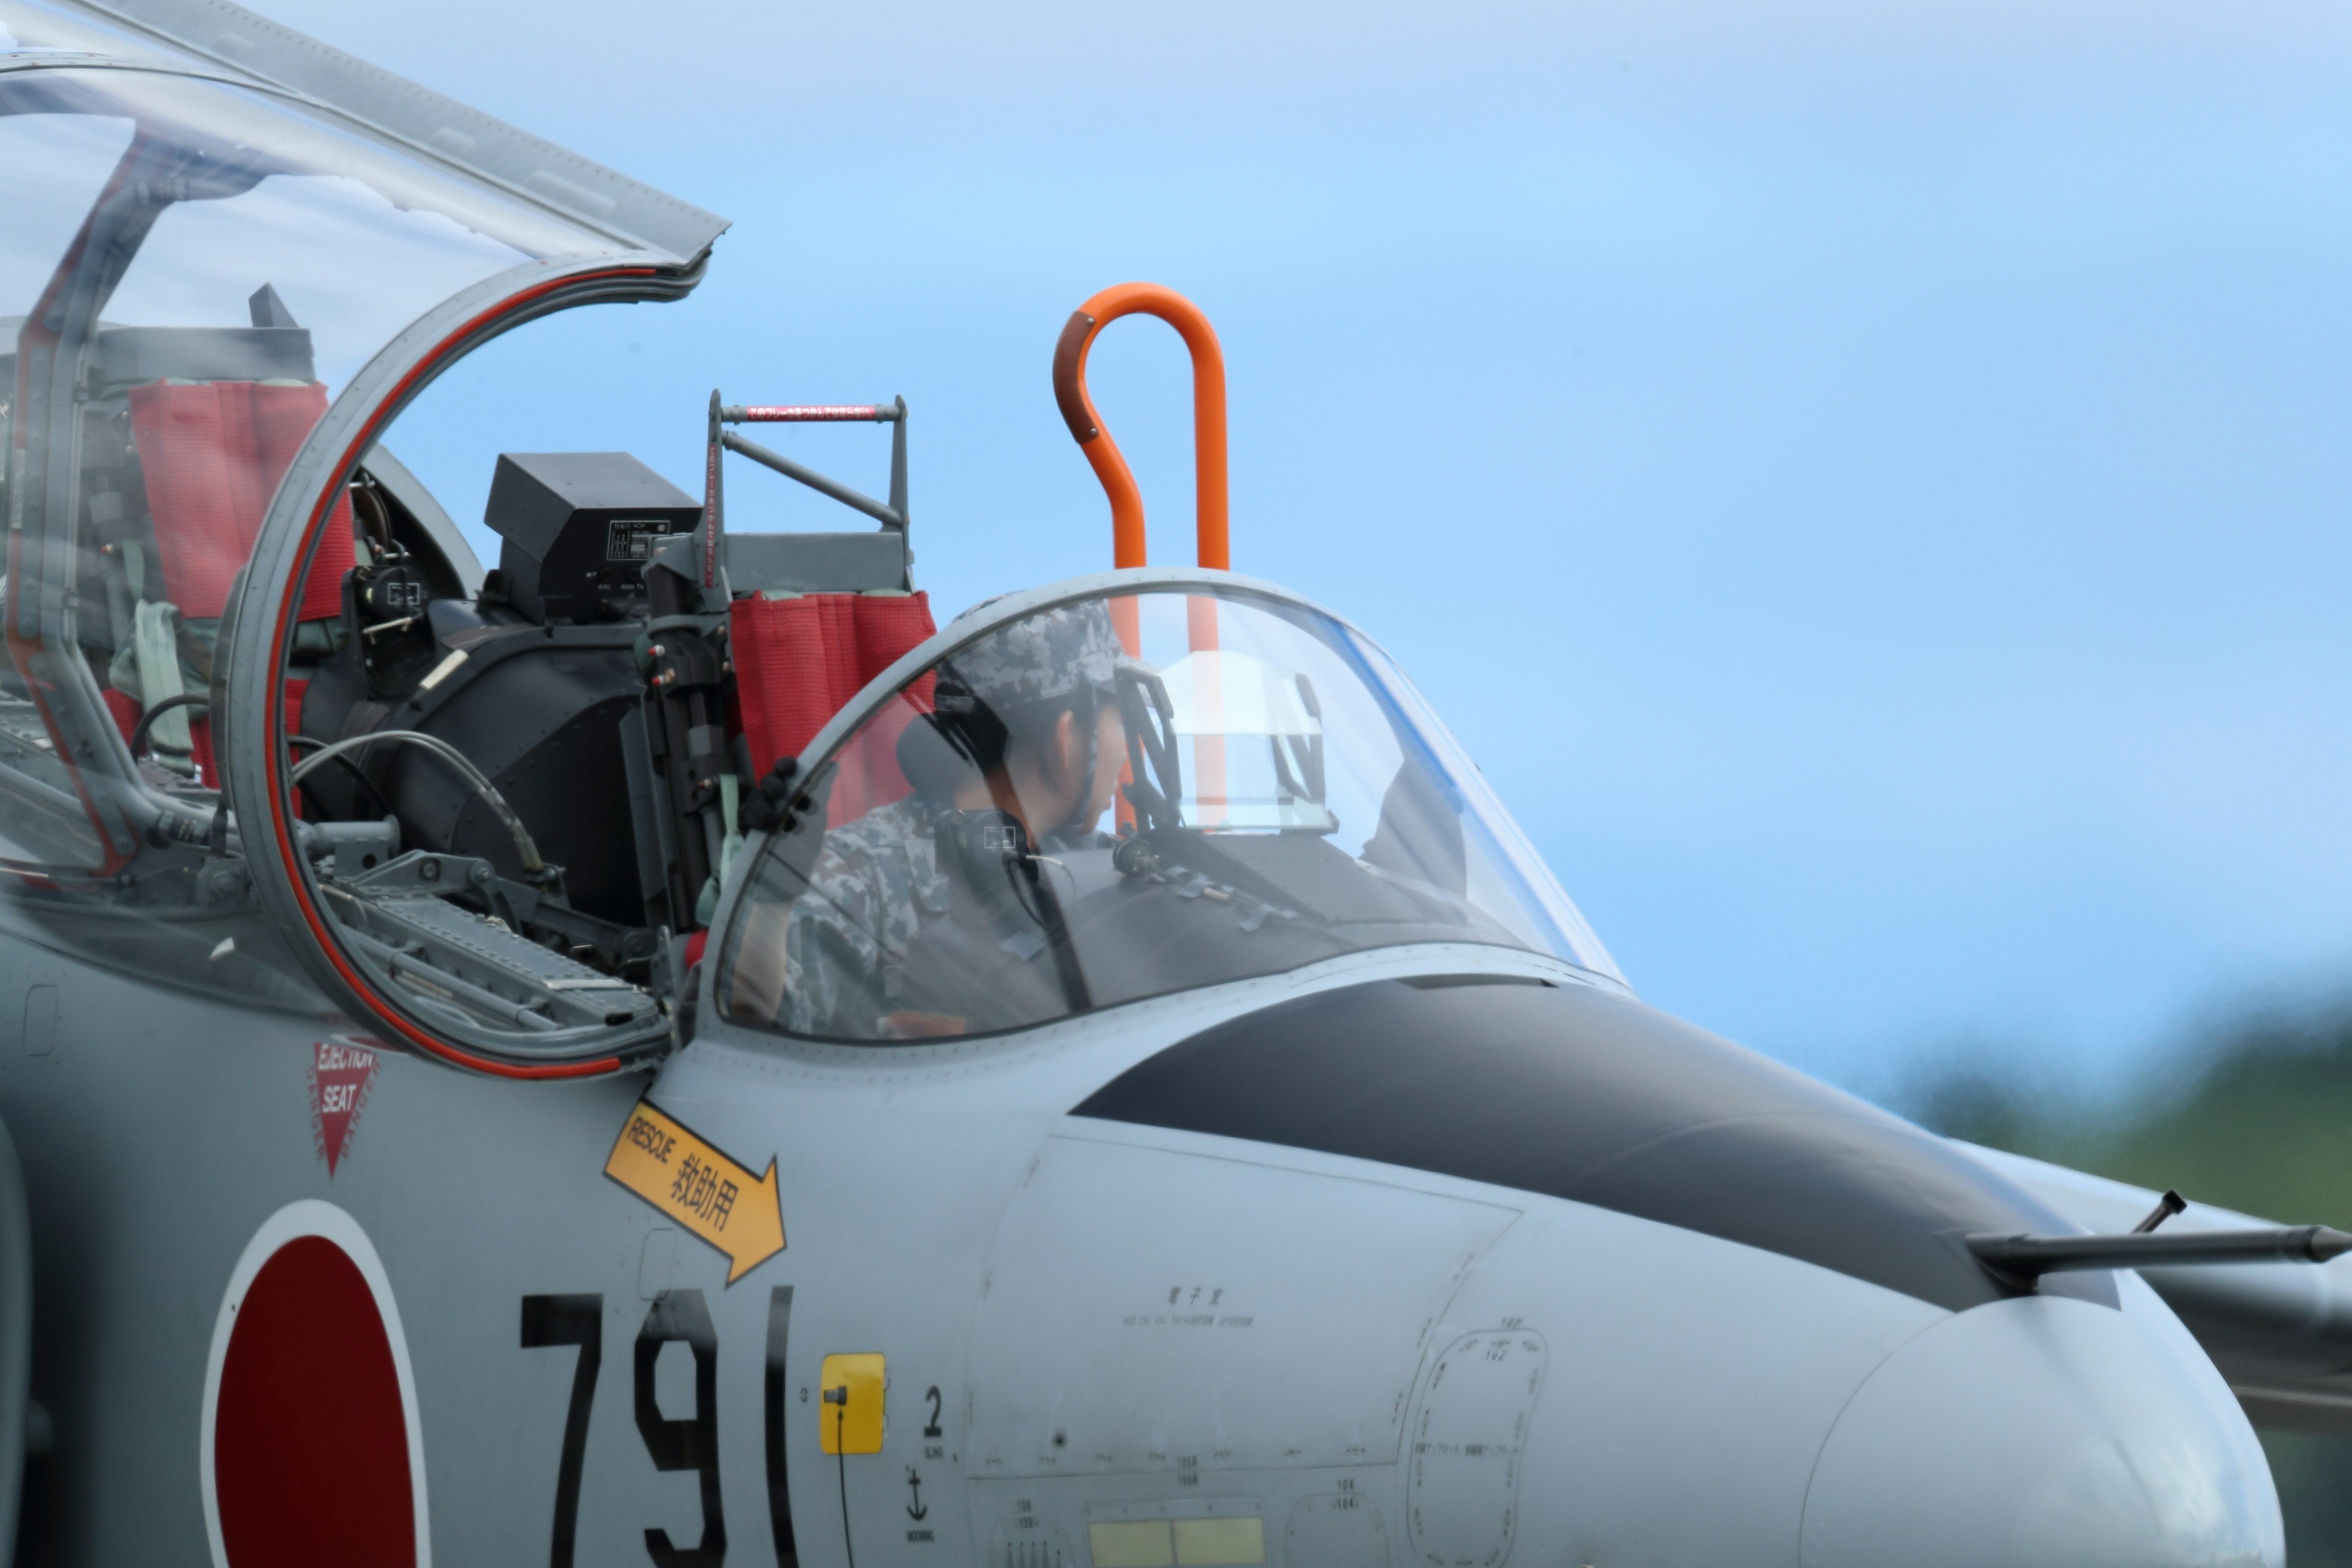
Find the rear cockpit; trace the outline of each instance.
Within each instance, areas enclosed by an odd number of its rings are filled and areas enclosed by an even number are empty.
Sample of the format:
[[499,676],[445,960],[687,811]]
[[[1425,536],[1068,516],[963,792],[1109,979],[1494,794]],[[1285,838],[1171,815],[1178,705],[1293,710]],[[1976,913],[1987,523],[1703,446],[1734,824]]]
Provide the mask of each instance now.
[[[275,696],[297,811],[288,827],[338,939],[405,1004],[440,1027],[488,1036],[525,1058],[662,1039],[743,832],[737,806],[779,757],[792,756],[867,679],[934,630],[926,600],[907,583],[905,404],[722,410],[723,441],[746,419],[856,418],[894,427],[893,493],[883,528],[827,534],[727,536],[721,498],[691,497],[627,453],[499,453],[484,520],[501,549],[487,571],[432,495],[384,445],[373,445],[331,509],[298,592]],[[101,328],[83,411],[75,647],[145,793],[177,805],[215,843],[188,833],[142,845],[132,879],[48,877],[47,887],[125,915],[151,945],[159,917],[238,913],[248,819],[225,801],[214,710],[224,619],[278,482],[326,407],[303,331],[273,288],[261,287],[249,329]],[[70,795],[87,784],[58,750],[30,684],[0,672],[0,758],[20,787],[47,785],[48,814],[12,813],[19,827],[50,822],[66,851],[24,857],[62,869],[89,849]],[[737,437],[738,445],[829,492],[846,489]]]
[[[399,983],[436,1025],[509,1037],[593,1037],[604,1058],[667,1033],[627,834],[627,788],[614,787],[599,839],[575,836],[568,809],[615,751],[614,683],[642,691],[628,604],[584,606],[499,592],[516,574],[482,574],[450,520],[377,438],[404,405],[483,337],[573,302],[676,299],[691,289],[723,222],[369,67],[220,6],[196,20],[0,0],[0,169],[10,220],[0,231],[0,406],[8,536],[0,696],[0,858],[11,871],[8,917],[32,934],[142,973],[312,1010],[352,1007],[352,981]],[[598,584],[644,595],[633,562],[592,569]],[[669,490],[658,527],[690,525],[701,505]],[[532,659],[490,652],[501,634],[551,650]],[[420,738],[383,746],[340,746],[404,726]],[[540,838],[580,862],[575,873],[538,850]],[[501,509],[527,533],[525,497]]]
[[[100,68],[70,15],[5,11],[17,68],[0,79],[0,169],[21,189],[0,247],[0,437],[8,443],[8,667],[0,672],[0,852],[16,870],[18,910],[62,940],[142,972],[287,1000],[354,977],[494,1059],[604,1058],[659,1045],[739,833],[735,800],[870,675],[931,629],[907,578],[905,405],[708,411],[712,463],[727,445],[866,511],[879,526],[725,546],[721,494],[688,495],[626,453],[499,454],[484,521],[501,546],[487,572],[441,507],[380,438],[416,387],[486,333],[572,299],[666,298],[691,287],[717,223],[641,191],[610,200],[570,174],[522,180],[572,202],[547,203],[302,100],[213,70]],[[875,502],[738,436],[738,424],[809,417],[888,425],[893,440],[891,500]],[[254,904],[271,848],[289,863],[291,901],[328,962],[292,963]],[[331,406],[362,425],[347,476],[323,472]],[[268,657],[231,668],[237,616],[258,613]],[[683,256],[621,228],[633,205],[652,229],[699,238]],[[246,782],[232,753],[238,696],[255,700]],[[520,137],[492,153],[553,153]]]

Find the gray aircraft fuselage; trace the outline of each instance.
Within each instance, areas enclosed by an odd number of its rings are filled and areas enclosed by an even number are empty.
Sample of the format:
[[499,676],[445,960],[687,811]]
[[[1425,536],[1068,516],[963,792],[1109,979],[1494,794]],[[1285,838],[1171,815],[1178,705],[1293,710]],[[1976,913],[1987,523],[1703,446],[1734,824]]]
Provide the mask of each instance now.
[[[145,984],[16,940],[5,947],[7,994],[55,987],[55,1032],[0,1048],[0,1108],[23,1157],[37,1241],[37,1397],[55,1426],[28,1500],[33,1541],[76,1563],[186,1561],[204,1552],[205,1373],[227,1280],[253,1236],[290,1204],[334,1205],[369,1238],[391,1283],[412,1372],[431,1551],[444,1562],[537,1562],[567,1535],[578,1564],[642,1563],[654,1530],[676,1548],[868,1567],[1142,1563],[1185,1521],[1208,1555],[1316,1568],[1525,1563],[2001,1561],[2015,1535],[2045,1562],[2137,1528],[2152,1562],[2256,1561],[2266,1543],[2213,1533],[2275,1516],[2266,1469],[2229,1391],[2161,1302],[2128,1274],[2105,1292],[2005,1296],[1973,1284],[1942,1235],[2047,1211],[1949,1147],[1564,970],[1484,951],[1401,951],[1162,1000],[973,1047],[781,1048],[714,1026],[650,1079],[498,1083],[387,1054],[331,1177],[312,1120],[315,1024]],[[730,1286],[726,1258],[599,1173],[640,1092],[752,1170],[775,1161],[788,1246]],[[881,1450],[829,1457],[817,1390],[827,1354],[887,1358]],[[580,1412],[580,1351],[522,1341],[532,1300],[591,1299],[599,1367]],[[1192,1087],[1115,1088],[1220,1028],[1249,1031]],[[2168,1517],[2111,1509],[2142,1463],[2168,1464]],[[669,1421],[708,1435],[694,1469],[661,1469],[645,1433]],[[1191,1121],[1292,1131],[1287,1142],[1152,1122],[1139,1102]],[[1328,1053],[1296,1047],[1320,1005],[1345,1009]],[[1432,1167],[1503,1165],[1583,1200]],[[1232,1056],[1287,1040],[1292,1052],[1255,1076]],[[1519,1052],[1500,1106],[1481,1067]],[[331,1405],[339,1371],[330,1359],[307,1394]],[[1402,1163],[1343,1152],[1389,1139]],[[1368,1041],[1368,1018],[1417,1012]],[[1523,1059],[1531,1027],[1556,1060]]]

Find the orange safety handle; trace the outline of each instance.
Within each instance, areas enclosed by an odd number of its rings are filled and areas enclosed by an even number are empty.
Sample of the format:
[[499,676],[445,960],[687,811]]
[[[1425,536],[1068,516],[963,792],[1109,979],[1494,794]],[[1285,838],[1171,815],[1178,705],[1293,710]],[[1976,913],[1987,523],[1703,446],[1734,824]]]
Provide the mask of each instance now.
[[1117,445],[1105,429],[1085,384],[1086,361],[1093,342],[1102,328],[1123,315],[1154,315],[1174,327],[1188,346],[1193,364],[1198,564],[1205,568],[1230,571],[1225,378],[1222,347],[1206,316],[1190,300],[1161,285],[1136,282],[1115,285],[1091,297],[1066,322],[1054,353],[1053,379],[1057,405],[1108,497],[1113,516],[1115,566],[1123,568],[1146,564],[1145,513],[1139,487]]

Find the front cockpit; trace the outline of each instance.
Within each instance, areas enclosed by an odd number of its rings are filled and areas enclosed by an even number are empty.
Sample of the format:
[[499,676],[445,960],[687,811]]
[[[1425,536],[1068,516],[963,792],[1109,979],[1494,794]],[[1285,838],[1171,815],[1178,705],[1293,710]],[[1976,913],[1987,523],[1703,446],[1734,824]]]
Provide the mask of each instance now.
[[1609,959],[1459,752],[1380,650],[1339,619],[1285,595],[1222,575],[1185,581],[1121,574],[1078,595],[1031,595],[968,615],[832,742],[759,858],[735,918],[719,994],[735,1020],[834,1040],[888,1041],[1005,1031],[1125,1002],[1290,970],[1353,952],[1422,943],[1469,943],[1528,951],[1614,977]]

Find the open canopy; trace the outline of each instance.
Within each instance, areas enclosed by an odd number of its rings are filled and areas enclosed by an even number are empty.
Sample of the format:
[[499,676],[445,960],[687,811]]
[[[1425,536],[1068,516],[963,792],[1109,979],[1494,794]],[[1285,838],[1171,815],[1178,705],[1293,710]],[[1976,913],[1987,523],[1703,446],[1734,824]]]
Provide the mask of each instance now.
[[[723,221],[241,10],[211,1],[132,0],[109,5],[0,3],[0,411],[9,531],[0,668],[0,861],[11,870],[9,911],[26,929],[155,975],[297,1005],[347,1003],[307,884],[310,828],[288,792],[289,735],[308,674],[346,642],[345,574],[370,553],[345,489],[385,423],[432,377],[478,342],[535,314],[594,299],[676,299],[693,286]],[[457,593],[467,565],[437,509],[422,496],[403,511],[421,582]],[[414,483],[386,458],[372,484]]]

